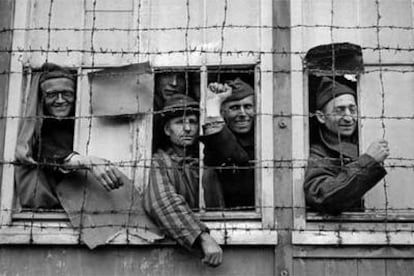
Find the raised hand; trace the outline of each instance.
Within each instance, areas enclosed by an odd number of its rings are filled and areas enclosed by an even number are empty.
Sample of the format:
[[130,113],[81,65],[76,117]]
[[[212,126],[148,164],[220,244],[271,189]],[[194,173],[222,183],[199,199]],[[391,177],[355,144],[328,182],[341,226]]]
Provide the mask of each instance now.
[[221,116],[220,114],[220,110],[222,102],[231,95],[232,91],[232,89],[229,85],[225,84],[221,84],[216,82],[209,84],[207,89],[206,110],[206,116],[209,117],[217,117]]
[[386,140],[380,139],[381,140],[377,140],[371,143],[367,149],[366,154],[370,155],[373,158],[378,162],[383,162],[389,155],[389,150],[388,143]]

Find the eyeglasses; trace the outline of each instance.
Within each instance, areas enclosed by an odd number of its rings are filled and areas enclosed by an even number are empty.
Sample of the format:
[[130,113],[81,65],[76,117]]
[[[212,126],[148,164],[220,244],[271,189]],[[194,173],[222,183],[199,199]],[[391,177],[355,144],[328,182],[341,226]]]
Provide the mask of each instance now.
[[68,100],[72,100],[74,97],[74,92],[72,91],[58,91],[54,92],[47,92],[43,93],[43,95],[46,99],[50,100],[54,100],[58,99],[58,98],[59,93],[63,99]]
[[351,106],[339,106],[335,107],[332,113],[332,115],[344,116],[347,115],[347,110],[349,110],[349,115],[354,116],[358,114],[357,106],[353,105],[349,105]]

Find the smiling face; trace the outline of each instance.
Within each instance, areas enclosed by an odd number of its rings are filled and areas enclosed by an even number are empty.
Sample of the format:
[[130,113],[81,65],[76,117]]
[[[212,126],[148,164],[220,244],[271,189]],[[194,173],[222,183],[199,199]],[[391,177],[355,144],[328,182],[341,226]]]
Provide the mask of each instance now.
[[241,134],[249,132],[252,128],[254,123],[255,108],[254,107],[254,96],[252,95],[242,99],[234,101],[224,102],[221,109],[221,113],[228,127],[235,133]]
[[164,126],[164,132],[169,138],[171,142],[174,146],[182,148],[191,146],[195,143],[198,136],[199,125],[198,124],[198,117],[193,114],[185,115],[177,117],[172,118],[167,121]]
[[165,101],[169,99],[172,95],[177,94],[185,94],[185,91],[186,83],[184,75],[179,73],[173,72],[169,73],[163,73],[158,76],[157,81],[157,92],[161,95],[164,100]]
[[64,117],[68,117],[73,108],[75,97],[75,86],[73,81],[67,78],[55,78],[44,81],[41,85],[42,94],[44,105],[45,111],[50,115],[54,116],[58,118]]
[[349,94],[344,94],[329,101],[325,106],[322,111],[318,110],[316,114],[318,120],[321,124],[325,125],[326,129],[335,134],[340,135],[346,137],[353,135],[356,129],[357,123],[357,107],[354,96]]

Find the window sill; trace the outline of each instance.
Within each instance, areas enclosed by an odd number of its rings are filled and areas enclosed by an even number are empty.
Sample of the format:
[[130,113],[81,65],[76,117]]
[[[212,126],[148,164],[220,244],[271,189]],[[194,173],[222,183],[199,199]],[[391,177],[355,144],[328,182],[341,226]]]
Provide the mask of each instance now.
[[375,211],[368,211],[366,212],[345,212],[337,216],[327,215],[322,215],[318,213],[308,212],[306,216],[307,222],[386,222],[414,222],[414,213],[405,211],[399,212],[393,211],[388,213]]
[[414,245],[414,214],[409,212],[397,212],[346,212],[336,216],[323,215],[309,212],[306,215],[306,223],[301,226],[296,228],[292,233],[292,240],[294,244],[321,245]]
[[261,220],[261,214],[256,212],[250,211],[238,211],[240,212],[234,211],[208,211],[206,212],[201,212],[197,213],[198,217],[199,217],[204,221],[225,221],[229,220],[230,221],[239,220],[248,221],[257,220]]
[[[79,231],[71,228],[69,222],[59,221],[61,222],[51,222],[29,221],[16,221],[10,226],[4,226],[0,227],[0,244],[63,244],[61,245],[79,244]],[[238,245],[277,245],[277,232],[273,229],[263,229],[261,222],[208,222],[206,223],[210,230],[211,234],[219,244]],[[107,244],[122,245],[138,245],[173,244],[170,240],[166,239],[152,243],[142,239],[132,234],[127,234],[127,231],[122,231]]]
[[374,232],[365,230],[357,230],[353,231],[341,230],[336,231],[332,230],[296,230],[292,232],[292,238],[293,244],[302,245],[414,245],[414,235],[413,231],[401,231],[395,230],[382,232],[378,231]]

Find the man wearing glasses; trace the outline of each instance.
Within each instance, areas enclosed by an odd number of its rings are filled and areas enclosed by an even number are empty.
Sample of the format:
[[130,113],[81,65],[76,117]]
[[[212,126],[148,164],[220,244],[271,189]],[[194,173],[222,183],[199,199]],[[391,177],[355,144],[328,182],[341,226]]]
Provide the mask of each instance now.
[[354,90],[349,87],[329,78],[324,77],[319,85],[316,96],[316,118],[319,125],[319,141],[310,146],[310,157],[306,173],[304,185],[305,197],[307,206],[314,210],[325,213],[336,214],[345,211],[361,211],[363,207],[362,197],[387,174],[383,166],[383,161],[390,155],[387,141],[380,139],[371,143],[363,155],[358,156],[357,133],[357,115],[356,94]]
[[[81,155],[73,151],[74,123],[74,111],[76,79],[74,74],[66,69],[54,64],[46,63],[42,67],[37,80],[33,76],[32,87],[35,82],[39,85],[37,95],[39,97],[37,107],[37,119],[27,118],[22,124],[27,130],[20,129],[16,153],[16,159],[22,163],[36,162],[42,170],[42,174],[36,174],[41,177],[36,182],[32,179],[25,177],[27,166],[16,166],[17,180],[17,187],[19,194],[20,203],[23,208],[48,209],[62,208],[60,202],[56,194],[55,187],[71,169],[81,167],[90,171],[103,187],[108,191],[119,188],[122,184],[119,170],[108,161],[98,157]],[[30,109],[31,103],[27,103]],[[103,164],[101,166],[94,164]]]
[[382,164],[389,154],[388,142],[382,139],[376,140],[370,144],[364,154],[358,156],[357,125],[357,115],[356,94],[354,90],[349,87],[329,78],[324,77],[319,85],[316,96],[316,118],[319,125],[319,141],[311,145],[310,154],[304,185],[306,205],[312,209],[321,212],[335,215],[345,211],[361,211],[363,207],[362,197],[387,174]]
[[126,228],[140,226],[150,230],[136,234],[145,239],[159,239],[158,231],[146,215],[141,205],[140,197],[132,182],[115,166],[108,160],[99,157],[79,154],[73,150],[75,113],[76,74],[55,64],[45,63],[38,72],[33,72],[25,110],[25,115],[20,125],[16,148],[16,161],[15,172],[16,188],[20,205],[24,210],[37,211],[55,211],[63,208],[67,214],[73,227],[80,229],[82,241],[91,249],[108,241]]

